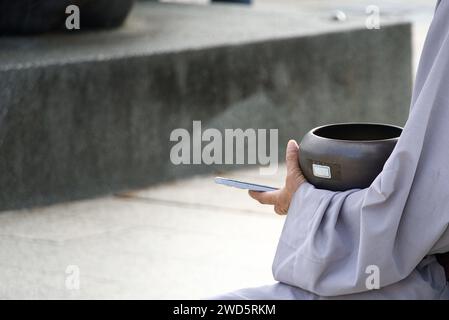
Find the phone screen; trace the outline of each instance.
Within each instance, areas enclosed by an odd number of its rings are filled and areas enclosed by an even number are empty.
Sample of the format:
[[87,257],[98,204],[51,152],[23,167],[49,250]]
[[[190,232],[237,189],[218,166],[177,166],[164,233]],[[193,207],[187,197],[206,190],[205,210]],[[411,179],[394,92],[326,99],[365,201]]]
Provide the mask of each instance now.
[[251,183],[241,181],[237,180],[224,178],[220,177],[216,177],[215,179],[215,183],[224,185],[241,189],[245,189],[249,190],[262,192],[278,190],[278,188],[262,185]]

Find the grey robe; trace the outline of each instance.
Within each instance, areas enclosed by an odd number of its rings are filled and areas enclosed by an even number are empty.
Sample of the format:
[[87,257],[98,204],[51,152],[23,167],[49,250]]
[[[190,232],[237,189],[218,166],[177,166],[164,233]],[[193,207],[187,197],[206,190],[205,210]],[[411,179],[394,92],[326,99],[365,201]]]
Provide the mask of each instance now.
[[[443,269],[437,262],[434,254],[449,251],[449,23],[449,0],[439,2],[425,43],[415,84],[409,117],[399,142],[379,175],[369,188],[337,192],[317,189],[308,183],[302,184],[293,197],[279,242],[272,269],[276,284],[257,288],[245,289],[218,297],[222,299],[312,299],[316,298],[359,299],[449,299],[449,290]],[[370,265],[378,266],[380,290],[369,290],[366,285],[367,269]]]

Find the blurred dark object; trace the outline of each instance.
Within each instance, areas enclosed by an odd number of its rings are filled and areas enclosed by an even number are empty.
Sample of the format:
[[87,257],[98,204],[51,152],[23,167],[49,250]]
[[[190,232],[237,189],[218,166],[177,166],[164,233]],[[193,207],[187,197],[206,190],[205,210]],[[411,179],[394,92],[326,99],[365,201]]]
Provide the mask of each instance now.
[[251,4],[252,0],[211,0],[211,2],[221,2],[234,3]]
[[443,266],[445,271],[446,277],[446,278],[449,282],[449,253],[446,253],[442,254],[438,254],[437,257],[438,262]]
[[86,29],[111,28],[120,26],[125,20],[133,5],[134,0],[13,0],[0,0],[0,34],[30,34],[41,33],[56,30],[65,30],[65,20],[70,15],[65,13],[66,7],[70,5],[77,5],[80,10],[80,20],[81,30]]

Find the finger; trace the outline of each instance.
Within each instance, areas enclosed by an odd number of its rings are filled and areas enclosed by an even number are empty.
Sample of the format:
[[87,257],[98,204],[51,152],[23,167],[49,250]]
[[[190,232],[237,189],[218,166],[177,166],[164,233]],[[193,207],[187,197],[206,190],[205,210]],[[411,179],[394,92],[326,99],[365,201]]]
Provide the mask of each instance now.
[[274,209],[276,213],[280,215],[284,215],[288,212],[288,208],[286,208],[281,205],[275,205]]
[[283,214],[280,209],[276,206],[274,208],[275,213],[279,215],[282,215]]
[[288,206],[286,209],[286,207],[282,207],[281,209],[280,207],[281,214],[283,215],[287,214],[288,210]]
[[258,201],[262,204],[270,204],[272,205],[276,203],[279,195],[279,189],[274,191],[261,192],[255,191],[249,191],[249,195],[254,199]]
[[296,141],[294,140],[289,140],[286,150],[286,160],[287,172],[290,173],[298,172],[300,170],[299,167],[299,157],[298,150],[299,152],[299,147]]

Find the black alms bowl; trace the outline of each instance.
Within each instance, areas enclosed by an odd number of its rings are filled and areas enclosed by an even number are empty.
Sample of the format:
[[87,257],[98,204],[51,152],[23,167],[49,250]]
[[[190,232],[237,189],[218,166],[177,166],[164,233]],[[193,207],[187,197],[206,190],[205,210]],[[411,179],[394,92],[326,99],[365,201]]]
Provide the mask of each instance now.
[[380,172],[395,146],[402,131],[401,127],[391,125],[371,123],[343,123],[321,126],[309,131],[302,140],[299,147],[299,162],[304,175],[309,182],[318,188],[339,191],[357,188],[366,188],[371,184]]

